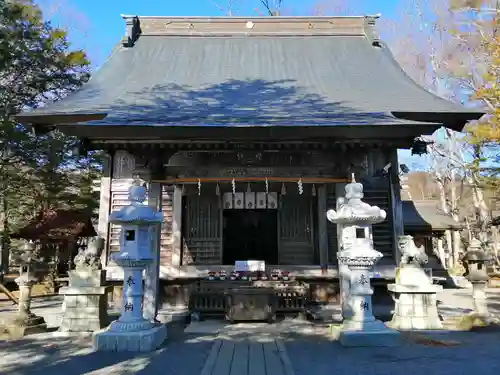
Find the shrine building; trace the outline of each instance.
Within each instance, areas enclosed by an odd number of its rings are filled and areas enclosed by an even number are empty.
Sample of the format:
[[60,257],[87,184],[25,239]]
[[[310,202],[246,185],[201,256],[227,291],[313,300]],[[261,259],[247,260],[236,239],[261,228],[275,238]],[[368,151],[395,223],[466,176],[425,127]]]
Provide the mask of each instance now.
[[109,213],[127,204],[127,191],[137,174],[146,182],[149,191],[148,204],[162,211],[165,219],[154,245],[159,261],[159,274],[164,283],[184,284],[206,275],[208,271],[232,270],[236,260],[260,259],[271,267],[285,269],[299,279],[336,283],[338,279],[337,253],[340,246],[337,228],[326,220],[326,209],[335,208],[352,173],[365,185],[365,202],[387,210],[387,220],[373,227],[374,247],[384,255],[373,273],[381,279],[393,279],[397,258],[397,237],[404,233],[399,181],[398,149],[410,149],[415,153],[425,153],[425,143],[419,137],[429,135],[442,126],[461,132],[467,121],[479,119],[483,113],[454,104],[431,94],[406,75],[375,31],[376,17],[148,17],[124,16],[127,34],[115,47],[107,61],[80,90],[42,108],[20,114],[18,120],[40,132],[56,129],[81,139],[87,149],[104,149],[109,156],[102,178],[98,234],[107,240],[104,257],[109,279],[121,278],[109,256],[119,250],[117,228],[108,224]]

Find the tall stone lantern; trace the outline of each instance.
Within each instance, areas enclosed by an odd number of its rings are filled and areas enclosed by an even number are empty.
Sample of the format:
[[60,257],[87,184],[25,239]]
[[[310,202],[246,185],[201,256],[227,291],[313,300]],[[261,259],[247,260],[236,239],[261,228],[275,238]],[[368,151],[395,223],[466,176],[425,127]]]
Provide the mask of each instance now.
[[382,254],[373,248],[372,233],[372,225],[384,221],[386,217],[386,212],[376,206],[371,206],[363,201],[363,185],[356,182],[353,175],[351,183],[347,184],[345,188],[345,199],[337,210],[327,210],[327,219],[331,222],[341,226],[343,248],[338,254],[339,262],[348,266],[348,286],[343,308],[349,310],[348,314],[343,313],[344,319],[342,328],[338,338],[343,346],[394,346],[399,344],[399,333],[389,328],[382,322],[375,319],[372,312],[372,298],[373,291],[370,285],[370,275],[375,264],[382,258]]
[[129,205],[124,207],[120,210],[110,213],[110,222],[121,226],[120,243],[120,251],[113,258],[114,262],[123,269],[124,278],[123,283],[123,298],[120,317],[105,329],[94,333],[93,338],[93,344],[94,350],[113,351],[138,351],[142,352],[154,350],[164,342],[167,336],[166,326],[159,323],[152,322],[144,318],[143,309],[144,290],[143,285],[143,272],[154,261],[152,248],[155,225],[161,223],[163,219],[161,212],[155,212],[152,207],[145,205],[146,195],[146,189],[141,186],[133,186],[129,188]]

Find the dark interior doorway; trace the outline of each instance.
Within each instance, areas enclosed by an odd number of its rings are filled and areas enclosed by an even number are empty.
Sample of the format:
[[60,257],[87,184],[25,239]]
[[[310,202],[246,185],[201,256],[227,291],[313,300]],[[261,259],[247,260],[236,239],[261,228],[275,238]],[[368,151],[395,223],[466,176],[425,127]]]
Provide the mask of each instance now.
[[236,260],[259,260],[264,261],[268,264],[278,264],[278,241],[277,230],[278,214],[277,210],[223,210],[223,263],[226,265],[234,265]]

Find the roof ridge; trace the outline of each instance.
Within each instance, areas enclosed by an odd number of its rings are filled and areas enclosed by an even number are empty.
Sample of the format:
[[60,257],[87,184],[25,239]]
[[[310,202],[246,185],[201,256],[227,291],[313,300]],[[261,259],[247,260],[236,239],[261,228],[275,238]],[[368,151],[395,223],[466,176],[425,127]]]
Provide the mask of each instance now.
[[298,36],[319,35],[342,36],[365,36],[375,45],[380,45],[380,39],[375,29],[375,24],[380,15],[366,16],[336,16],[290,17],[286,16],[262,17],[177,17],[122,15],[126,25],[126,35],[122,44],[127,47],[133,46],[136,40],[142,35],[187,36],[230,36],[234,35],[253,36]]

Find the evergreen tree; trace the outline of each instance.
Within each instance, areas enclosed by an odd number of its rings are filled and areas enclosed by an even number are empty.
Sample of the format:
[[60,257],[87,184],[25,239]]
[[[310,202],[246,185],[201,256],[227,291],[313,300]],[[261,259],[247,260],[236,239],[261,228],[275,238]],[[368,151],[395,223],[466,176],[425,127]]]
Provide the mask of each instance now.
[[[77,144],[77,140],[57,132],[35,136],[30,129],[25,128],[14,120],[14,116],[20,112],[38,107],[51,100],[56,100],[79,88],[90,77],[89,62],[83,51],[71,49],[65,31],[52,26],[50,22],[44,20],[42,13],[33,0],[0,0],[0,208],[1,244],[4,249],[9,245],[9,233],[18,226],[35,216],[41,209],[64,206],[75,202],[75,196],[84,196],[88,198],[83,204],[95,208],[96,198],[88,194],[90,182],[98,172],[96,154],[90,157],[77,155],[71,151]],[[1,264],[7,264],[8,251],[3,251]]]

